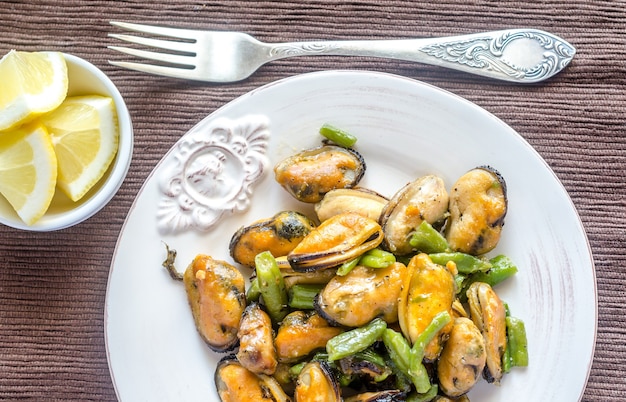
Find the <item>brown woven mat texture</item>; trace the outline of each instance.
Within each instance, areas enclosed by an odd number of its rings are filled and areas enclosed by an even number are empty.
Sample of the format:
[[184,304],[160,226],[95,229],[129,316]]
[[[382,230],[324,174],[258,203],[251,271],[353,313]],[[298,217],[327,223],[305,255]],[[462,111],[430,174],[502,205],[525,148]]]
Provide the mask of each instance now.
[[[586,229],[595,260],[599,316],[595,354],[583,401],[626,401],[626,322],[624,315],[626,276],[626,125],[626,0],[491,1],[443,0],[428,2],[409,0],[234,1],[216,0],[117,1],[91,0],[1,0],[0,5],[0,54],[6,54],[10,49],[63,51],[85,58],[105,71],[119,88],[131,112],[135,133],[134,153],[130,171],[118,194],[103,210],[82,224],[58,232],[34,233],[0,226],[0,400],[117,400],[107,362],[104,329],[105,302],[109,268],[116,241],[131,204],[150,172],[175,141],[204,117],[226,103],[259,86],[297,74],[329,69],[348,69],[382,71],[421,80],[460,95],[496,115],[523,136],[548,163],[568,191]],[[379,39],[454,35],[507,28],[534,27],[557,34],[576,46],[578,52],[567,70],[544,83],[523,86],[481,78],[440,68],[397,61],[358,57],[292,58],[267,64],[246,81],[223,85],[196,83],[153,76],[114,67],[107,60],[121,58],[106,47],[114,41],[106,35],[114,30],[109,20],[157,24],[202,29],[243,31],[269,42],[323,39]]]

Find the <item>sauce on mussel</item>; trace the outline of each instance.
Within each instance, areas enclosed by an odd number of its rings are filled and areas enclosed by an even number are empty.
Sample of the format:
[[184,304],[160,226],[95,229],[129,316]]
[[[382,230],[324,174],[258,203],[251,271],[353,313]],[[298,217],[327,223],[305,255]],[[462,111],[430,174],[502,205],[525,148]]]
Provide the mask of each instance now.
[[376,317],[381,317],[388,323],[398,322],[398,299],[407,276],[408,270],[404,264],[397,262],[385,268],[371,268],[363,266],[357,266],[344,276],[334,276],[317,297],[315,305],[318,312],[324,317],[334,323],[350,327],[357,327],[365,325]]
[[386,390],[369,392],[365,392],[360,394],[354,395],[344,398],[344,402],[392,402],[405,400],[405,396],[403,392],[399,390]]
[[293,269],[299,271],[311,271],[334,267],[359,256],[365,252],[378,246],[383,240],[382,230],[379,224],[373,220],[352,212],[346,212],[332,217],[322,223],[308,234],[287,256],[288,261]]
[[351,149],[333,145],[325,145],[312,149],[303,151],[285,159],[277,164],[274,168],[276,181],[293,196],[302,202],[311,203],[319,202],[325,194],[334,189],[341,188],[351,188],[357,185],[365,173],[366,167],[363,157],[357,152]]
[[212,350],[219,352],[227,351],[235,347],[238,342],[237,333],[239,329],[241,317],[246,306],[244,278],[238,269],[224,261],[216,260],[207,255],[197,255],[184,273],[183,280],[196,327],[201,336]]
[[315,204],[315,211],[319,220],[322,222],[333,216],[346,212],[355,212],[374,220],[378,221],[381,213],[388,201],[385,197],[371,190],[363,188],[353,188],[349,189],[335,189],[328,192],[321,201]]
[[502,364],[502,357],[506,348],[506,312],[504,304],[497,294],[488,283],[480,282],[476,282],[471,285],[467,291],[467,295],[471,318],[482,334],[485,342],[487,359],[485,368],[483,374],[484,378],[489,382],[499,383],[503,375]]
[[437,364],[437,373],[442,391],[447,395],[451,397],[457,397],[466,393],[473,387],[480,377],[486,362],[486,353],[484,341],[482,335],[474,323],[468,318],[461,317],[456,319]]
[[295,401],[306,402],[341,402],[340,387],[327,362],[321,361],[312,361],[305,365],[298,376],[294,395]]
[[[411,259],[407,267],[409,272],[400,296],[398,307],[399,324],[405,336],[412,344],[431,322],[437,314],[446,311],[453,317],[452,305],[455,299],[455,288],[454,277],[446,267],[433,263],[428,254],[418,254]],[[453,325],[450,321],[425,348],[425,360],[434,361],[440,353],[443,343],[443,339],[450,331]]]
[[409,243],[410,234],[424,221],[430,224],[443,220],[447,214],[449,198],[444,182],[440,177],[433,175],[428,175],[419,178],[400,189],[387,204],[381,213],[380,222],[385,235],[383,246],[390,251],[398,255],[404,255],[415,251]]
[[302,239],[315,227],[315,223],[303,214],[293,211],[283,211],[275,215],[271,218],[262,220],[241,228],[232,236],[229,246],[230,255],[237,262],[243,265],[253,268],[255,264],[254,260],[257,254],[266,251],[270,251],[274,257],[285,256],[297,246]]
[[234,356],[227,356],[218,363],[215,374],[215,382],[218,394],[222,402],[291,402],[291,398],[285,393],[280,385],[274,377],[261,374],[255,374],[241,365]]
[[319,349],[324,349],[328,340],[343,332],[343,328],[330,326],[328,322],[318,314],[314,312],[294,311],[286,316],[281,323],[276,334],[275,343],[278,357],[280,361],[288,362],[297,360],[310,354]]
[[255,373],[270,375],[274,374],[278,363],[276,351],[274,345],[274,340],[272,322],[269,316],[256,302],[246,307],[239,327],[238,336],[240,343],[236,356],[240,363],[249,370]]
[[472,170],[460,177],[454,185],[451,192],[449,209],[450,215],[446,232],[446,237],[450,247],[454,250],[474,255],[480,255],[488,252],[495,248],[500,238],[501,233],[508,206],[505,180],[495,169],[488,167],[481,167]]

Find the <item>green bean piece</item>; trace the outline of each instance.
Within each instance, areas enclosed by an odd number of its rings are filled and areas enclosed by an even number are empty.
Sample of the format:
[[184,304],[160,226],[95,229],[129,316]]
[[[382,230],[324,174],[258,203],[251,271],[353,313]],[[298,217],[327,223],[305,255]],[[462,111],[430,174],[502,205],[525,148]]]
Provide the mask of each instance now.
[[509,349],[510,361],[511,367],[524,367],[528,366],[528,359],[527,340],[524,322],[517,318],[508,316],[510,317],[506,317],[507,341],[507,349]]
[[466,298],[465,293],[471,284],[475,282],[484,282],[493,287],[516,274],[518,270],[516,266],[509,257],[503,255],[499,255],[489,260],[492,266],[487,272],[476,272],[466,276],[462,286],[458,288],[461,301],[465,302]]
[[468,274],[479,272],[484,272],[490,269],[493,265],[487,260],[483,259],[467,254],[459,252],[446,252],[440,253],[429,254],[431,260],[437,264],[445,266],[450,261],[455,263],[459,273]]
[[359,258],[358,257],[354,259],[346,262],[341,265],[337,270],[336,274],[340,276],[344,276],[348,274],[353,268],[357,266],[359,262]]
[[485,273],[483,273],[486,277],[483,282],[489,283],[492,287],[502,282],[510,277],[514,275],[518,272],[518,268],[508,256],[503,255],[499,255],[489,260],[492,265],[491,269]]
[[392,371],[395,376],[394,385],[395,383],[395,388],[399,390],[406,395],[413,389],[413,385],[411,381],[407,375],[401,371],[391,359],[387,355],[387,365]]
[[261,295],[261,293],[259,287],[258,278],[254,277],[256,278],[251,279],[249,288],[248,289],[246,293],[246,298],[247,302],[254,302],[258,301]]
[[337,376],[337,380],[341,388],[342,387],[347,387],[355,380],[355,376],[353,375],[347,375],[340,370],[337,370],[334,372],[338,373]]
[[409,376],[415,388],[418,393],[424,393],[428,391],[432,386],[428,373],[424,365],[421,360],[419,361],[411,359],[411,366]]
[[502,358],[502,370],[504,374],[509,373],[512,367],[511,360],[510,347],[508,343],[509,343],[508,336],[507,339],[507,344],[503,353]]
[[382,356],[371,348],[368,348],[360,352],[355,353],[354,356],[358,359],[370,362],[379,366],[385,366],[386,362]]
[[407,396],[406,402],[430,402],[436,398],[439,390],[438,385],[434,384],[429,390],[424,393],[415,393],[417,392],[412,393]]
[[395,365],[405,376],[409,377],[410,353],[411,348],[408,342],[401,333],[389,328],[387,328],[382,335],[382,340],[392,361]]
[[265,306],[269,315],[274,323],[280,323],[289,312],[288,301],[288,294],[285,286],[284,279],[273,256],[269,251],[265,251],[256,255],[255,260],[256,271],[259,288]]
[[364,253],[360,258],[358,264],[366,267],[373,268],[386,268],[396,262],[395,256],[391,253],[378,248],[375,248]]
[[323,289],[324,285],[314,284],[296,284],[288,289],[289,303],[289,307],[296,309],[305,309],[309,310],[314,309],[314,300],[317,294]]
[[451,318],[447,311],[443,311],[435,316],[423,332],[418,335],[411,349],[410,354],[409,375],[416,388],[417,393],[426,393],[432,386],[426,369],[423,363],[425,348],[444,326],[450,322]]
[[387,326],[386,322],[380,318],[376,318],[366,325],[340,334],[327,341],[326,350],[329,356],[329,361],[334,361],[354,354],[363,351],[379,339],[382,335]]
[[328,357],[328,353],[321,352],[317,352],[313,357],[311,360],[314,361],[329,361]]
[[431,254],[432,253],[440,253],[449,251],[449,246],[447,241],[443,235],[433,228],[431,224],[426,221],[423,221],[412,234],[409,240],[409,244],[418,251]]
[[340,146],[347,148],[354,146],[358,139],[353,135],[345,131],[333,126],[329,124],[325,124],[319,130],[320,134],[329,140]]
[[465,287],[465,281],[467,280],[467,276],[463,274],[458,274],[454,276],[455,286],[456,291],[457,289],[457,294],[461,293],[462,291],[467,290]]
[[289,374],[294,380],[297,379],[297,378],[304,367],[308,362],[309,361],[303,361],[305,362],[301,362],[294,365],[289,368]]
[[370,250],[369,250],[362,255],[368,255],[376,257],[384,258],[388,258],[393,257],[395,261],[395,256],[391,253],[380,248],[374,248]]
[[422,362],[424,354],[424,348],[432,339],[451,319],[448,312],[442,312],[436,316],[425,330],[418,337],[413,347],[410,347],[408,341],[399,333],[389,328],[384,331],[382,337],[382,341],[386,348],[393,363],[401,373],[407,376],[415,386],[420,394],[427,392],[432,388],[427,371]]
[[[506,346],[502,355],[502,370],[504,374],[509,373],[512,367],[511,365],[511,361],[509,341],[508,334],[506,337]],[[504,302],[503,303],[505,310],[505,321],[510,315],[510,309],[508,303]],[[506,327],[506,320],[505,325]]]
[[411,349],[412,356],[419,357],[420,361],[424,358],[424,349],[438,333],[441,329],[451,321],[451,317],[447,311],[442,311],[436,315],[422,333],[419,334],[414,343]]

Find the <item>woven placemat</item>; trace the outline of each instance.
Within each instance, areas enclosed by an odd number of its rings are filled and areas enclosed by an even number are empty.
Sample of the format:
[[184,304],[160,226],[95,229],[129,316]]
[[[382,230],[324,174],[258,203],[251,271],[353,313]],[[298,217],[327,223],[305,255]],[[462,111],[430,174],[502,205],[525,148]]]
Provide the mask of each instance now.
[[[12,50],[59,50],[82,57],[102,68],[118,86],[130,109],[135,131],[135,149],[130,172],[118,194],[104,210],[79,226],[51,233],[31,233],[0,226],[0,400],[116,400],[107,363],[104,333],[104,308],[110,260],[121,226],[137,192],[154,166],[181,135],[212,111],[250,90],[272,81],[301,73],[329,69],[349,69],[383,71],[422,80],[466,98],[496,115],[515,129],[541,154],[567,189],[586,228],[596,264],[599,320],[595,356],[583,401],[623,401],[626,397],[626,324],[622,318],[626,265],[626,144],[624,112],[626,96],[626,1],[579,0],[542,2],[442,0],[431,4],[409,0],[334,1],[203,1],[179,0],[162,2],[118,1],[40,0],[36,2],[0,1],[0,54]],[[249,79],[236,84],[212,85],[166,79],[119,69],[106,63],[117,56],[105,47],[111,43],[109,19],[195,28],[243,31],[269,42],[318,39],[372,39],[451,35],[514,27],[533,27],[549,31],[569,40],[579,51],[567,71],[540,85],[516,86],[438,68],[397,61],[337,57],[286,59],[263,67]]]

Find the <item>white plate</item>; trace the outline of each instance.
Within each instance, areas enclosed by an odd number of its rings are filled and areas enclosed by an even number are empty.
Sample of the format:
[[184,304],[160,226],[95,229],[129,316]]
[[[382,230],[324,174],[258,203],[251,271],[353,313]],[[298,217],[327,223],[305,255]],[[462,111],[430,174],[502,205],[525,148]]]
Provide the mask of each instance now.
[[[390,196],[406,182],[427,173],[439,174],[449,186],[464,172],[479,165],[491,165],[501,172],[508,183],[509,211],[500,244],[493,254],[505,253],[519,266],[519,274],[497,288],[502,298],[509,303],[513,315],[524,319],[528,336],[530,364],[526,369],[515,368],[499,388],[482,382],[470,393],[471,400],[498,401],[580,400],[584,391],[594,351],[597,317],[596,285],[593,260],[583,227],[568,194],[549,167],[528,143],[502,121],[466,100],[426,84],[393,75],[365,72],[330,71],[303,75],[279,81],[246,94],[208,116],[178,142],[153,171],[134,202],[120,235],[111,266],[106,305],[106,339],[110,369],[120,401],[196,401],[217,400],[213,379],[215,365],[221,356],[210,351],[196,332],[182,284],[171,279],[161,265],[166,256],[164,242],[178,251],[177,266],[182,271],[196,254],[205,253],[230,261],[227,244],[236,228],[289,207],[307,211],[274,182],[271,166],[294,151],[320,144],[319,127],[328,122],[358,135],[357,147],[369,166],[361,184]],[[247,210],[222,213],[213,209],[211,196],[233,197],[230,186],[213,188],[206,201],[199,225],[217,223],[207,230],[190,230],[168,234],[156,224],[173,215],[163,208],[179,201],[164,195],[183,153],[203,154],[183,144],[201,133],[232,122],[240,134],[268,134],[261,129],[254,131],[260,115],[269,123],[268,163],[261,179],[252,185],[252,202]],[[249,166],[226,161],[225,175],[238,176]],[[243,199],[229,209],[245,208]],[[257,150],[264,150],[261,137]],[[169,222],[182,222],[173,218]]]

